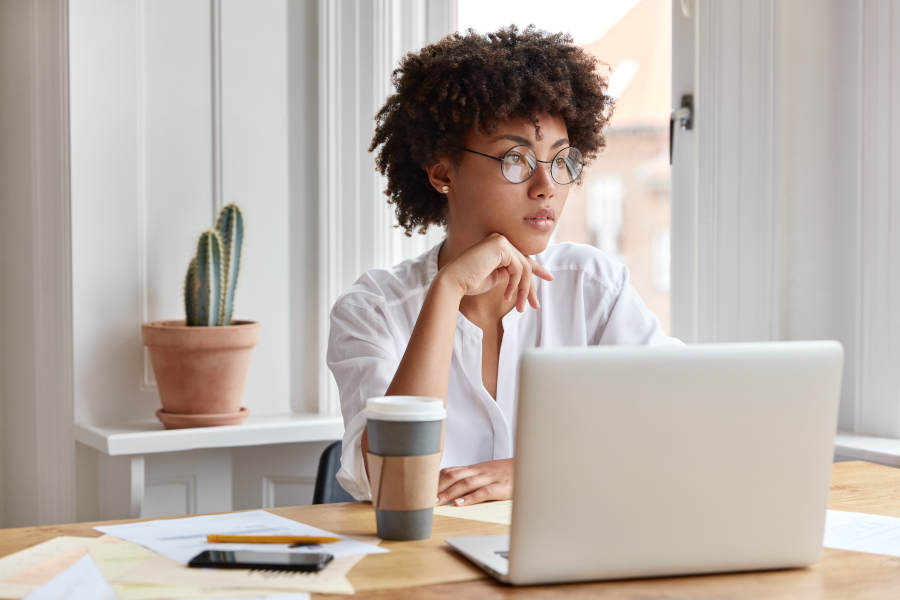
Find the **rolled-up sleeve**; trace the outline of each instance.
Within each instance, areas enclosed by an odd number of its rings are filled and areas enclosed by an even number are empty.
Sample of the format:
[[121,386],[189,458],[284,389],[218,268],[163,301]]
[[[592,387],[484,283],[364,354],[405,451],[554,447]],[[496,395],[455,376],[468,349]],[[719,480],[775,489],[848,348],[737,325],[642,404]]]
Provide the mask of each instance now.
[[371,492],[362,455],[362,435],[366,425],[364,410],[368,398],[384,395],[396,372],[400,359],[395,350],[395,345],[383,314],[371,308],[338,302],[331,311],[329,339],[326,360],[338,386],[345,429],[342,446],[341,467],[336,478],[344,489],[358,500],[371,500]]

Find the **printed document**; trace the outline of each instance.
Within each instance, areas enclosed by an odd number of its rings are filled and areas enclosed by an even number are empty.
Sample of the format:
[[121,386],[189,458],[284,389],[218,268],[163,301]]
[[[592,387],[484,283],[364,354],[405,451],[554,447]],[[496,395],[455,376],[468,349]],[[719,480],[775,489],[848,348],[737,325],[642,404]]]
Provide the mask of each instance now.
[[826,520],[824,546],[830,548],[900,557],[900,518],[890,517],[860,513],[828,510]]
[[[127,524],[96,527],[97,530],[145,547],[186,565],[195,556],[206,550],[262,550],[295,553],[331,553],[336,559],[359,555],[385,553],[389,550],[335,534],[263,511],[259,510],[246,512]],[[249,535],[278,535],[342,537],[341,542],[292,548],[287,544],[208,543],[206,539],[208,534]]]
[[503,501],[483,502],[478,504],[458,507],[451,504],[433,508],[435,515],[466,519],[502,524],[510,525],[512,516],[512,500]]

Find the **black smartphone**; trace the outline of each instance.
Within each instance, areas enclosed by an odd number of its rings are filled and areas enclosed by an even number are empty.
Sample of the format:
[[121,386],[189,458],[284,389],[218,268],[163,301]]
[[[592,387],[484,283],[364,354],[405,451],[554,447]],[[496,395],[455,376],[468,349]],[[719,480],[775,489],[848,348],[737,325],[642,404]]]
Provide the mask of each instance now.
[[276,570],[320,571],[334,558],[331,554],[274,552],[245,550],[235,551],[205,551],[192,558],[188,564],[189,567],[208,568],[265,569]]

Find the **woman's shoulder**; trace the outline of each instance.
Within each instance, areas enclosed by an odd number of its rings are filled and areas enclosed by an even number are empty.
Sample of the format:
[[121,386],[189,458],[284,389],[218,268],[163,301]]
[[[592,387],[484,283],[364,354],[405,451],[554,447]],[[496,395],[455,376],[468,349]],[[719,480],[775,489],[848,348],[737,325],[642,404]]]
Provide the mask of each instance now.
[[566,273],[570,273],[577,276],[582,275],[586,276],[608,290],[616,290],[621,288],[627,278],[627,267],[595,247],[584,244],[566,242],[557,244],[550,244],[543,253],[533,256],[535,260],[556,276]]
[[364,273],[346,290],[338,298],[334,305],[349,304],[362,308],[389,308],[415,299],[425,294],[437,270],[436,253],[439,245],[415,257],[401,262],[391,267],[371,269]]

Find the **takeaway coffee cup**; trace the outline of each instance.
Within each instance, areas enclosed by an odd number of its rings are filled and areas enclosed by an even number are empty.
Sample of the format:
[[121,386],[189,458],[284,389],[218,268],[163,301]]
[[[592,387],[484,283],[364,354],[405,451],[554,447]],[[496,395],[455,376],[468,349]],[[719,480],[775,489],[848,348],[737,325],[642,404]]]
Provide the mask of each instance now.
[[441,432],[446,413],[442,399],[410,396],[373,397],[367,401],[366,411],[369,449],[367,459],[379,538],[387,540],[411,540],[426,539],[431,536],[433,509],[437,493],[441,456]]

